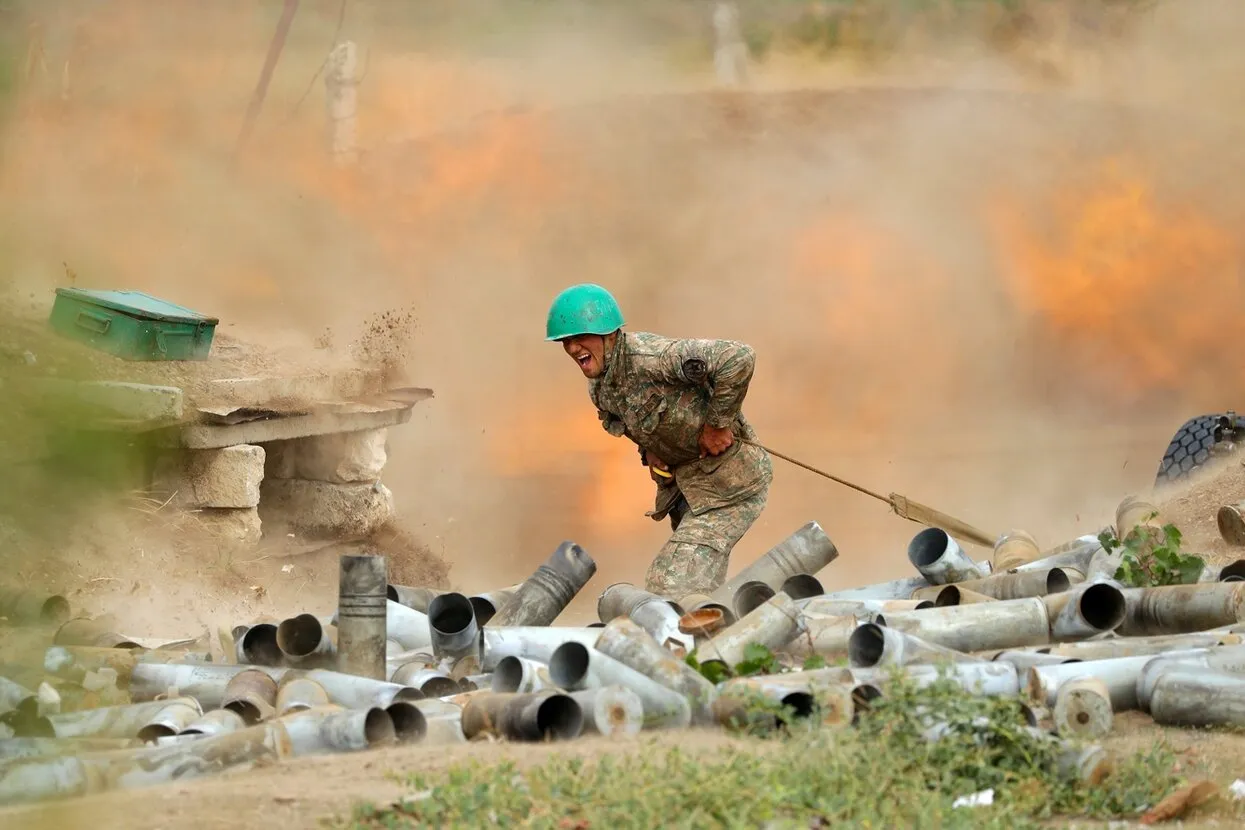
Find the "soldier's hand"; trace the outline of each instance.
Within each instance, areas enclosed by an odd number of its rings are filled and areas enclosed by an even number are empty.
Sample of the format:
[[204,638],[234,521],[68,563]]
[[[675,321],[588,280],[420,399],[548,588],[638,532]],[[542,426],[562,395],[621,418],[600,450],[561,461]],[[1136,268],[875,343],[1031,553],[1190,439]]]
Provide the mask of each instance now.
[[699,445],[702,459],[707,455],[717,456],[726,451],[733,443],[733,436],[730,428],[715,428],[707,424],[702,429],[699,439]]
[[650,455],[646,455],[647,463],[651,466],[661,470],[668,470],[669,468],[665,462],[655,456]]

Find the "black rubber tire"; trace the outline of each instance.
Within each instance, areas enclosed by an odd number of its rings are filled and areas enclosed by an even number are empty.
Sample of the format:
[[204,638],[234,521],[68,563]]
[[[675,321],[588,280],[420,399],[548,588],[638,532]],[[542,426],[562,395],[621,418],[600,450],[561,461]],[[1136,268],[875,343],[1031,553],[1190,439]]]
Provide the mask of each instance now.
[[1171,440],[1161,460],[1155,482],[1156,487],[1175,482],[1186,477],[1210,460],[1212,447],[1220,440],[1220,414],[1209,414],[1189,419],[1179,428]]

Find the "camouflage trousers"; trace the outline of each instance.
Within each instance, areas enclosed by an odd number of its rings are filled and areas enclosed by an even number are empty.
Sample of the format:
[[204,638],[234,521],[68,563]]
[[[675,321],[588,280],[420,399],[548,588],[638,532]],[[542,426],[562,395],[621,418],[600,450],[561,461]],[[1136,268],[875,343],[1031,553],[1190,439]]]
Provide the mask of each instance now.
[[738,503],[710,510],[697,516],[688,512],[677,518],[674,531],[647,570],[645,589],[650,592],[677,601],[692,593],[709,594],[725,582],[731,552],[733,548],[758,518],[767,504],[768,484],[759,493]]

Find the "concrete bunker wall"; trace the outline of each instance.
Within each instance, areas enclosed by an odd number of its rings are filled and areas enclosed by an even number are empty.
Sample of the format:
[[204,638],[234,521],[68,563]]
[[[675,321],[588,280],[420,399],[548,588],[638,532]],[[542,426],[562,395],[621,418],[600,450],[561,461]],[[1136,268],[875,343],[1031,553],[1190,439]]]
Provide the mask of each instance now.
[[265,537],[290,534],[304,540],[348,540],[367,536],[393,518],[394,497],[380,479],[388,457],[386,427],[204,449],[176,449],[162,454],[157,463],[152,487],[179,509],[194,510],[205,526],[224,541],[253,545]]

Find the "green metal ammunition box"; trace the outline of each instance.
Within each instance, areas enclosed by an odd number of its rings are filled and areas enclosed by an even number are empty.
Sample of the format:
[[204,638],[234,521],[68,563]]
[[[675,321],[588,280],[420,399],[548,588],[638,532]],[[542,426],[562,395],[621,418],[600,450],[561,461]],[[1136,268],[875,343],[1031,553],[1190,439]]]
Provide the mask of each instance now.
[[207,359],[218,320],[141,292],[58,288],[49,321],[52,328],[60,334],[103,352],[131,361],[178,361]]

